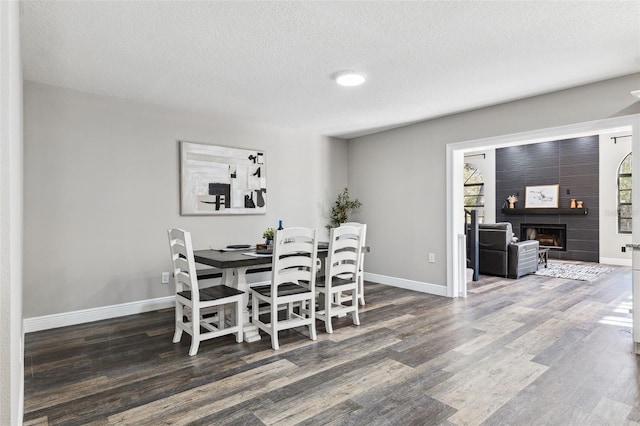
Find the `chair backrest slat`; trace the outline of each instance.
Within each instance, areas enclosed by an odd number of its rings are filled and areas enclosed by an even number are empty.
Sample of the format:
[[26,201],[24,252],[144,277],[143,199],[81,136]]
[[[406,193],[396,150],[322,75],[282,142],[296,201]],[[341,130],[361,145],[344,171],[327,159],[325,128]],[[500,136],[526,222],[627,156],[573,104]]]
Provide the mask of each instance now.
[[277,274],[276,278],[275,285],[279,285],[287,283],[296,283],[300,281],[308,281],[312,280],[310,271],[306,270],[291,270],[287,269]]
[[282,248],[281,254],[283,255],[289,253],[289,254],[304,253],[311,253],[312,249],[313,242],[309,240],[310,241],[293,241],[285,242],[281,248]]
[[181,229],[176,228],[168,230],[171,255],[174,269],[174,279],[176,287],[176,292],[188,290],[192,292],[192,300],[197,301],[199,298],[198,283],[192,245],[192,242],[190,233]]
[[296,267],[306,267],[310,268],[314,263],[312,259],[308,256],[302,255],[297,255],[297,254],[281,258],[279,264],[279,269],[284,269]]
[[345,250],[344,244],[340,251],[334,250],[332,260],[333,258],[334,263],[339,262],[349,262],[353,263],[357,262],[356,250],[353,246],[349,247],[349,250]]
[[183,258],[177,257],[179,258],[174,258],[174,263],[175,267],[179,270],[186,271],[187,274],[189,270],[189,264],[187,260]]

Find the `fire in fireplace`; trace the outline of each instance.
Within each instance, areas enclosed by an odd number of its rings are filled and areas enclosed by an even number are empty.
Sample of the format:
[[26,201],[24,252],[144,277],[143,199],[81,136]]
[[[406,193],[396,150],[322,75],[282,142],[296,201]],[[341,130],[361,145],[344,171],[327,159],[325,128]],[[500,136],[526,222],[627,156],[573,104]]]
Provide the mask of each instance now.
[[520,240],[535,240],[539,241],[540,247],[564,251],[566,251],[566,224],[546,224],[524,223],[520,225]]

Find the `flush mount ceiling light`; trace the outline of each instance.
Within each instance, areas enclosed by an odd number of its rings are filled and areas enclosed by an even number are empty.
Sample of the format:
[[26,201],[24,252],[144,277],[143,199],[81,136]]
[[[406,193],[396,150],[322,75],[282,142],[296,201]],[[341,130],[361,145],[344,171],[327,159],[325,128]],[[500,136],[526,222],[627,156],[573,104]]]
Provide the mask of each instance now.
[[345,86],[357,86],[362,84],[365,82],[366,78],[365,74],[357,72],[350,70],[342,70],[344,71],[339,71],[331,75],[331,78],[335,80],[338,85]]

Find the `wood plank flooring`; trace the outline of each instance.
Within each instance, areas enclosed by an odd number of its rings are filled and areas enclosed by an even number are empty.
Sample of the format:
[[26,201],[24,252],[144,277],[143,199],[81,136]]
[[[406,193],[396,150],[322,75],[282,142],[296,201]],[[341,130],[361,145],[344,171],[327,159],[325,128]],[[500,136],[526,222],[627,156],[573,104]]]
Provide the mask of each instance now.
[[334,335],[328,335],[319,321],[317,342],[309,341],[305,329],[281,332],[281,350],[272,351],[268,337],[257,343],[236,343],[231,335],[201,343],[198,355],[188,357],[190,337],[184,334],[181,344],[172,344],[173,310],[165,310],[29,334],[25,338],[25,425],[83,424],[304,425],[638,425],[640,421],[640,358],[632,353],[631,320],[631,268],[614,267],[614,271],[594,283],[529,275],[516,280],[485,276],[470,285],[469,298],[455,300],[366,282],[367,304],[360,313],[361,326],[354,326],[348,317],[334,321]]

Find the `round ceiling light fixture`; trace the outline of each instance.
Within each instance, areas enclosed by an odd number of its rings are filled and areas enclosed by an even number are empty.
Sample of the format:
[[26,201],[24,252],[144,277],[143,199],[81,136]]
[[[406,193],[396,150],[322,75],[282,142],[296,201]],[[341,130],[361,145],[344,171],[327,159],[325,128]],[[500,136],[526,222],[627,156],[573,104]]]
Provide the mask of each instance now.
[[357,72],[350,70],[343,70],[335,73],[331,76],[336,82],[338,84],[342,86],[357,86],[363,84],[366,80],[366,75],[362,73]]

